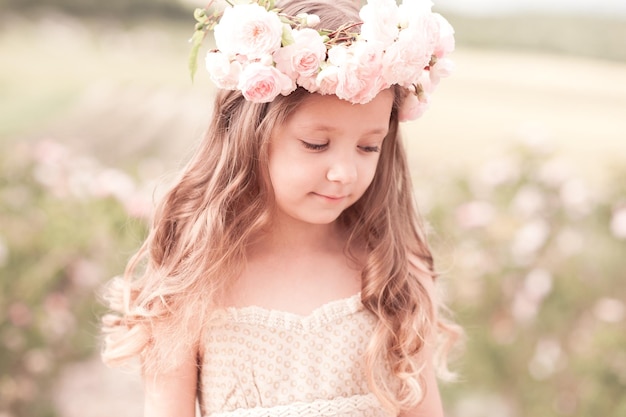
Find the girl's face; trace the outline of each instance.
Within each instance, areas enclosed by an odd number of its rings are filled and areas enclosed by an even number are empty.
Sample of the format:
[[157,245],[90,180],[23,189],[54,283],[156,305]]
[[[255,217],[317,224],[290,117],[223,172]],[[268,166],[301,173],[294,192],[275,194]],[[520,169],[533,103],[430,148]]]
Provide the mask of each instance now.
[[310,94],[282,125],[276,127],[272,133],[269,150],[269,173],[275,196],[278,221],[283,217],[309,224],[328,224],[334,222],[344,210],[356,202],[364,193],[374,177],[384,138],[387,134],[394,96],[390,90],[385,90],[369,103],[362,105],[352,104],[333,95]]

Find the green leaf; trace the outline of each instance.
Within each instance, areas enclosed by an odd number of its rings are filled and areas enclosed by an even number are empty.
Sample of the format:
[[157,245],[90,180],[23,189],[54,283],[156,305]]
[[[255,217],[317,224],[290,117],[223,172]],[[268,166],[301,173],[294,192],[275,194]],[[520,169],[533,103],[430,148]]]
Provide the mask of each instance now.
[[287,46],[293,44],[295,41],[292,35],[292,30],[291,26],[287,24],[283,24],[282,39],[281,37],[282,46]]
[[196,8],[194,11],[194,18],[200,23],[204,23],[207,21],[208,17],[205,9],[200,8]]
[[190,74],[192,82],[193,82],[197,68],[197,60],[200,49],[205,36],[205,32],[201,30],[196,30],[191,38],[192,46],[189,58],[189,62],[188,62]]

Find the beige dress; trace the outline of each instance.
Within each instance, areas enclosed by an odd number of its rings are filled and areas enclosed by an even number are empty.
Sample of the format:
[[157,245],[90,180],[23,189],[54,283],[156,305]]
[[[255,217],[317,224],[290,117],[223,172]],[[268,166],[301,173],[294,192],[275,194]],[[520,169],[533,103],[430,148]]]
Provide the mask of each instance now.
[[372,334],[376,321],[374,315],[365,310],[358,294],[349,298],[331,302],[317,309],[307,316],[255,307],[229,308],[214,312],[210,326],[204,334],[204,349],[199,388],[200,407],[203,416],[220,417],[389,417],[367,386],[364,367],[363,354]]

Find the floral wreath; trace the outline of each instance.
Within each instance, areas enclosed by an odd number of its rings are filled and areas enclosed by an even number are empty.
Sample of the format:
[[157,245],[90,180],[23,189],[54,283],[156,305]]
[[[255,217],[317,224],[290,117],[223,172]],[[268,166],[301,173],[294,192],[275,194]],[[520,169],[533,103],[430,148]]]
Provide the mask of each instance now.
[[294,16],[283,14],[275,5],[273,0],[244,0],[252,2],[246,4],[232,3],[227,0],[228,5],[224,10],[210,11],[209,7],[195,10],[196,30],[191,40],[193,44],[189,67],[193,78],[200,46],[209,31],[213,31],[216,48],[206,54],[206,67],[212,81],[221,89],[241,91],[246,100],[258,103],[270,102],[280,94],[288,95],[299,86],[313,93],[331,94],[355,104],[363,104],[372,100],[379,92],[396,84],[406,88],[409,92],[400,109],[400,121],[407,121],[419,118],[428,106],[430,96],[442,77],[449,75],[453,65],[447,56],[455,47],[454,30],[444,17],[431,11],[433,3],[429,0],[404,0],[400,6],[393,0],[369,0],[360,10],[361,23],[348,23],[333,31],[319,28],[320,20],[318,16],[304,13]]

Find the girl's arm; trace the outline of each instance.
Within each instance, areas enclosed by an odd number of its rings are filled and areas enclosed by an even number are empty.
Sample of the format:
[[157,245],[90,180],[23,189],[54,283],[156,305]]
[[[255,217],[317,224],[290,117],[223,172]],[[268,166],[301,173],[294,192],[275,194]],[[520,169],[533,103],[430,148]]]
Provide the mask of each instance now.
[[153,375],[144,375],[144,382],[145,399],[144,403],[144,417],[169,417],[173,416],[182,417],[195,417],[198,367],[195,355],[189,355],[178,368],[171,372],[165,374]]
[[411,410],[400,413],[400,417],[444,417],[444,413],[434,369],[432,363],[432,354],[427,350],[423,353],[428,356],[427,365],[424,371],[425,387],[426,390],[424,399],[418,406]]

